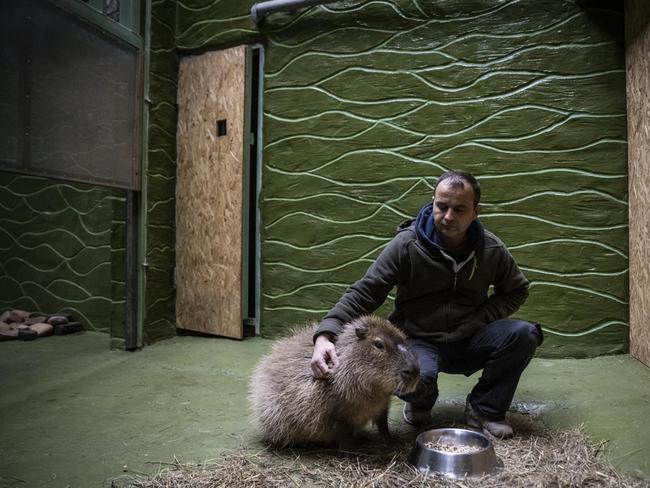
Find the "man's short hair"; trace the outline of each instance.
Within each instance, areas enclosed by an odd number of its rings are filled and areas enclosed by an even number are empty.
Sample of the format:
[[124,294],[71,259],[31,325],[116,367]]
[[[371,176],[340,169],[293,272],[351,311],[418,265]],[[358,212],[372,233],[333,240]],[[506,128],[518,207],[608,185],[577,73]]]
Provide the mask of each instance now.
[[475,177],[468,172],[452,170],[449,170],[440,175],[436,183],[436,188],[443,182],[453,188],[463,187],[466,183],[472,187],[474,195],[474,204],[475,206],[479,204],[481,196],[481,188],[479,183]]

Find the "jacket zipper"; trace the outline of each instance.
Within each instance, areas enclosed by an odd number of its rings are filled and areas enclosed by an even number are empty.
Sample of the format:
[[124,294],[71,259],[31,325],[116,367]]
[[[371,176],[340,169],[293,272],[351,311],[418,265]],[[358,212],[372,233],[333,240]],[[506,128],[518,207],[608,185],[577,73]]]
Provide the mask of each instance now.
[[457,285],[457,281],[458,273],[470,260],[474,260],[474,267],[472,270],[471,275],[469,279],[473,276],[476,265],[475,251],[472,251],[468,257],[464,261],[459,264],[450,256],[444,252],[445,251],[440,250],[442,256],[451,262],[452,267],[454,274],[453,287],[453,291],[456,291]]

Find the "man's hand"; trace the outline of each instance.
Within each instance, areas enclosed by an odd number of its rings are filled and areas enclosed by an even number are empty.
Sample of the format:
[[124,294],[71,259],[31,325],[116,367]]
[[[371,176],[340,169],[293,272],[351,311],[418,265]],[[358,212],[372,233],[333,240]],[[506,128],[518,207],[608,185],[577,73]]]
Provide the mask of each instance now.
[[317,337],[314,347],[311,363],[311,367],[314,377],[318,379],[327,379],[338,365],[338,360],[334,344],[331,339],[327,334],[322,334]]

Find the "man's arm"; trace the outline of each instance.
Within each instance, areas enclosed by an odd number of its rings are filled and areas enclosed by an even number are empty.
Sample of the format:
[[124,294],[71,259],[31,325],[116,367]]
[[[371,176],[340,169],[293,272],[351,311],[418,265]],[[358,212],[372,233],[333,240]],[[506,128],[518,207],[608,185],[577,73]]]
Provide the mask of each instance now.
[[369,268],[361,279],[349,287],[337,303],[327,314],[321,322],[315,334],[314,339],[323,332],[327,332],[335,336],[340,332],[342,325],[362,315],[371,313],[381,306],[392,289],[400,280],[402,275],[410,270],[405,269],[406,253],[406,246],[410,237],[407,232],[402,232],[392,239]]
[[349,287],[337,303],[323,319],[314,335],[315,346],[311,364],[312,370],[316,378],[326,378],[333,370],[338,362],[334,345],[335,339],[344,324],[362,315],[371,313],[381,306],[392,289],[401,280],[404,273],[410,272],[406,263],[407,250],[406,246],[411,237],[408,232],[401,232],[387,245],[361,279]]

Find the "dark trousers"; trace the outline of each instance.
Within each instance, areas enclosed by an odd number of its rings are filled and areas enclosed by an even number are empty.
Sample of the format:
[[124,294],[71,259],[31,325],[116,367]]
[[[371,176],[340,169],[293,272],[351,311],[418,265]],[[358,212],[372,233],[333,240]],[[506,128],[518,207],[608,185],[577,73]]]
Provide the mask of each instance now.
[[511,403],[521,375],[533,356],[537,346],[542,343],[543,337],[540,325],[516,319],[502,319],[491,323],[480,329],[471,337],[461,341],[449,343],[429,342],[418,339],[409,339],[409,343],[418,358],[421,374],[421,380],[415,392],[399,397],[412,404],[415,409],[429,409],[433,407],[438,396],[437,377],[439,372],[470,375],[475,372],[482,369],[482,375],[468,397],[474,409],[490,420],[502,420]]

